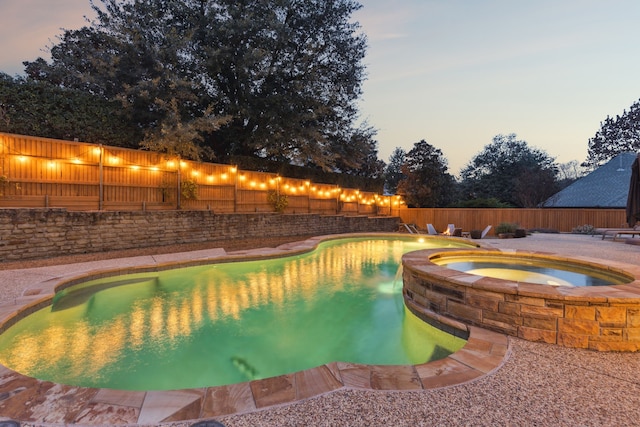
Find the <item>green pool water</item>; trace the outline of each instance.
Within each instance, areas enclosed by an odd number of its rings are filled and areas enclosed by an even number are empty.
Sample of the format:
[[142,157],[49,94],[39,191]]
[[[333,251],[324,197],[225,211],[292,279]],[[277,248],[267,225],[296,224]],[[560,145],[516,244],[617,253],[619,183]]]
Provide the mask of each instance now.
[[465,247],[460,243],[445,239],[429,239],[423,243],[414,238],[374,238],[328,240],[311,253],[271,260],[227,263],[170,270],[157,273],[142,273],[96,280],[66,289],[55,296],[52,305],[22,319],[0,336],[0,363],[25,375],[68,385],[134,390],[162,390],[203,387],[230,384],[303,370],[334,361],[385,365],[422,363],[442,358],[462,347],[466,342],[423,323],[406,310],[402,301],[402,280],[398,273],[402,254],[409,251],[434,247]]

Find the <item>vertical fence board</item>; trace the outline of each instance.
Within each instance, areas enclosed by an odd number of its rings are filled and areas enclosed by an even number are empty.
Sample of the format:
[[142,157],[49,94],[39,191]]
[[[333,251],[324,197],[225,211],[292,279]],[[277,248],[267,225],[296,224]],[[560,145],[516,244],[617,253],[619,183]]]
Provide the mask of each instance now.
[[398,211],[401,220],[406,223],[416,224],[419,228],[426,229],[426,224],[431,223],[440,232],[445,230],[448,224],[454,224],[464,230],[483,229],[488,225],[495,227],[501,223],[513,223],[527,229],[549,229],[564,232],[571,232],[574,228],[584,225],[591,225],[595,227],[625,227],[625,209],[503,209],[486,208],[482,209],[460,208],[433,208],[415,209],[403,208]]
[[[352,189],[341,189],[336,185],[312,183],[306,180],[281,177],[270,173],[237,170],[235,166],[188,161],[147,151],[27,136],[0,133],[0,174],[10,179],[0,190],[0,207],[65,207],[72,209],[138,210],[143,209],[208,209],[223,213],[274,211],[268,200],[269,191],[288,197],[288,205],[285,212],[297,213],[346,214],[390,214],[391,206],[387,210],[377,207],[378,202],[390,204],[389,199]],[[180,192],[178,182],[193,183],[197,186],[197,199],[189,200]]]

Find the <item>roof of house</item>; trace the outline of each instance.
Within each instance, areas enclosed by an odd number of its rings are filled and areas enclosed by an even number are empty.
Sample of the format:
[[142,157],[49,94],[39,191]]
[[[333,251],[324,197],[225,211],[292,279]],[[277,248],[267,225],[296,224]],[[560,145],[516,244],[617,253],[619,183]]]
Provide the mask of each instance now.
[[626,206],[630,182],[632,164],[637,155],[636,153],[628,152],[618,155],[602,166],[568,186],[548,199],[543,203],[543,207],[571,208],[575,207],[594,208],[625,208]]

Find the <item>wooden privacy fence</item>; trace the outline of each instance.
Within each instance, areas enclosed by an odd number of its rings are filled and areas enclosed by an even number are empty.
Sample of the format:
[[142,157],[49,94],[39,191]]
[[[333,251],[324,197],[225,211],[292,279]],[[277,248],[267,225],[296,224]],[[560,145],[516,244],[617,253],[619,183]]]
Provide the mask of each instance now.
[[[525,228],[546,228],[567,232],[578,226],[588,224],[597,227],[619,227],[625,223],[625,209],[501,209],[437,208],[411,209],[404,207],[399,196],[385,196],[337,186],[284,177],[269,173],[239,170],[236,166],[189,161],[152,152],[93,144],[0,133],[0,208],[58,207],[73,210],[107,210],[118,211],[189,209],[228,213],[271,212],[275,209],[269,201],[269,194],[286,195],[288,203],[285,213],[301,213],[399,216],[403,222],[416,224],[422,229],[430,222],[441,232],[451,223],[466,230],[483,229],[488,225],[495,226],[503,222],[516,223]],[[197,199],[184,198],[181,189],[197,189]]]
[[626,226],[626,214],[624,209],[529,209],[521,208],[507,209],[485,208],[425,208],[421,209],[407,208],[401,208],[398,213],[403,222],[416,225],[421,228],[426,229],[426,224],[431,223],[440,232],[444,231],[449,223],[466,231],[475,229],[482,230],[488,225],[495,227],[501,223],[514,223],[525,229],[550,229],[562,232],[571,232],[576,226],[591,225],[595,227],[617,227]]
[[[401,199],[337,186],[283,177],[269,173],[239,170],[236,166],[191,161],[152,152],[101,145],[19,135],[0,133],[0,207],[60,207],[72,210],[169,210],[173,209],[210,210],[223,213],[240,212],[270,212],[275,209],[269,201],[269,193],[286,197],[288,204],[284,213],[346,214],[351,215],[395,215]],[[197,193],[197,198],[187,197]]]

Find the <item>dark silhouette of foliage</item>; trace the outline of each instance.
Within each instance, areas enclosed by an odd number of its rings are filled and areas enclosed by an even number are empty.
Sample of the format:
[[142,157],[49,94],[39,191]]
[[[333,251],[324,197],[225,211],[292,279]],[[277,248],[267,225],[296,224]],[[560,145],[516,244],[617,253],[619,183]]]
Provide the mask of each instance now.
[[396,194],[399,182],[405,177],[401,170],[405,162],[406,154],[405,150],[397,146],[389,158],[389,162],[385,169],[384,177],[385,179],[384,190],[386,194]]
[[447,162],[441,150],[434,147],[425,141],[425,139],[414,144],[413,148],[406,155],[402,171],[405,178],[398,183],[398,194],[403,194],[408,207],[439,207],[448,205],[452,199],[455,180],[448,172]]
[[106,144],[124,147],[136,147],[142,138],[142,133],[132,125],[130,116],[121,107],[119,102],[105,100],[79,90],[58,87],[45,83],[19,78],[13,78],[0,72],[0,131],[10,133],[79,141]]
[[463,200],[484,199],[495,199],[516,207],[535,207],[559,190],[556,184],[557,165],[552,157],[542,150],[528,147],[526,141],[518,140],[515,134],[494,136],[492,143],[485,146],[483,150],[473,158],[461,172],[461,190],[464,195]]
[[192,136],[194,130],[202,137],[194,140],[200,149],[187,151],[219,158],[232,155],[252,156],[354,174],[380,175],[382,166],[377,160],[375,133],[370,127],[356,127],[357,105],[364,74],[363,60],[366,49],[366,39],[350,16],[362,6],[353,0],[287,0],[272,2],[252,0],[100,0],[100,7],[93,6],[98,18],[90,25],[78,30],[65,31],[58,44],[51,48],[51,64],[41,59],[25,64],[29,78],[66,88],[81,90],[106,100],[118,100],[127,111],[136,127],[145,131],[147,146],[157,146],[153,139],[186,128],[181,137]]
[[608,116],[604,121],[600,123],[600,128],[593,137],[589,139],[587,160],[581,165],[591,170],[593,170],[606,163],[617,155],[624,152],[640,152],[640,100],[634,103],[630,106],[629,111],[623,111],[622,115],[617,115],[615,119]]

